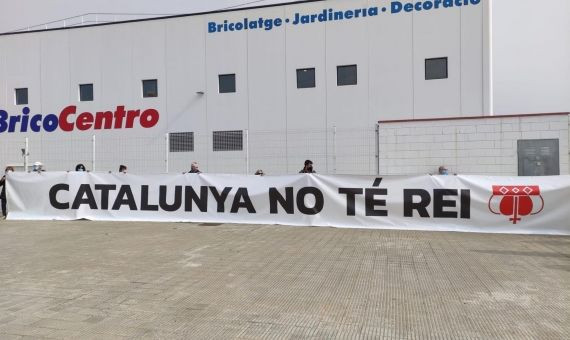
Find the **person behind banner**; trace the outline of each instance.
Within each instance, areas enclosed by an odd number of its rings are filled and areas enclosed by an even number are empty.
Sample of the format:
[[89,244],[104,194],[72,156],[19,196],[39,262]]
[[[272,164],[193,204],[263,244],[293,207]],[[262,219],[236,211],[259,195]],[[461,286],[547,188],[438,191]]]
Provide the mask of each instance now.
[[264,171],[260,169],[256,171],[254,175],[259,176],[263,176],[266,174],[263,172]]
[[7,208],[6,187],[6,175],[9,173],[14,171],[14,167],[8,166],[5,170],[5,174],[0,180],[0,187],[2,187],[0,194],[1,206],[2,214],[2,218],[6,218],[7,216]]
[[44,172],[46,171],[42,163],[38,161],[39,162],[35,162],[32,167],[32,172],[35,172],[39,173]]
[[187,173],[194,173],[199,174],[202,172],[199,169],[198,163],[194,161],[194,162],[191,163],[191,168],[189,172]]
[[120,165],[119,170],[120,173],[122,173],[126,174],[127,172],[127,166],[125,165]]
[[316,173],[313,168],[313,162],[310,160],[306,160],[304,163],[304,168],[298,173]]
[[77,172],[85,172],[86,170],[86,166],[81,163],[80,163],[76,165],[75,170]]

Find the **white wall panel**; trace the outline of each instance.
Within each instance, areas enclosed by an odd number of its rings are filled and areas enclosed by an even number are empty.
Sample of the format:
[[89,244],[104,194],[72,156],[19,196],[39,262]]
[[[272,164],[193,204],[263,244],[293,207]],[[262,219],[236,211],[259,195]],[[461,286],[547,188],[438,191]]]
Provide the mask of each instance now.
[[495,110],[496,114],[547,112],[570,112],[570,1],[564,0],[502,0],[493,2],[493,32],[494,92]]
[[6,43],[5,56],[6,97],[5,101],[7,105],[3,108],[9,112],[16,112],[20,115],[23,105],[15,106],[15,88],[28,88],[28,105],[32,110],[41,108],[41,89],[40,82],[41,78],[40,65],[41,56],[40,51],[40,35],[22,35],[20,36],[8,36],[4,38]]
[[[326,24],[326,63],[327,85],[327,127],[340,126],[353,128],[354,127],[373,126],[378,119],[375,117],[372,122],[369,117],[369,104],[368,100],[369,88],[369,41],[370,33],[368,29],[368,22],[372,20],[380,20],[376,17],[358,19],[328,22]],[[357,64],[357,85],[337,86],[337,66]],[[349,2],[335,2],[334,10],[344,10],[367,7],[367,1],[353,1]]]
[[[460,29],[460,10],[456,8],[450,8],[437,11],[425,12],[414,12],[413,17],[413,27],[414,35],[413,39],[414,67],[414,93],[415,97],[414,104],[415,110],[414,119],[423,118],[457,116],[461,114],[460,91],[461,78]],[[425,58],[448,57],[448,79],[425,80]]]
[[[70,99],[70,64],[69,31],[59,31],[52,34],[40,36],[41,42],[41,78],[42,106],[32,108],[38,112],[42,112],[58,114],[63,109],[62,105],[72,104],[76,104],[76,98]],[[96,88],[100,89],[100,76],[90,81],[97,81],[99,86]],[[94,55],[99,58],[99,52]],[[99,99],[96,95],[95,99]]]
[[471,116],[482,115],[483,111],[483,74],[482,70],[483,60],[483,53],[488,53],[483,44],[483,30],[482,26],[483,18],[483,6],[468,6],[461,8],[461,27],[461,53],[460,57],[461,63],[460,75],[461,79],[461,108],[460,112],[462,116]]
[[[206,63],[207,89],[206,93],[208,104],[208,120],[209,130],[233,130],[246,129],[248,125],[248,73],[247,50],[247,30],[237,32],[225,32],[206,35]],[[236,74],[236,93],[219,93],[219,86],[218,77],[223,74]],[[230,21],[243,20],[244,14],[237,12],[205,16],[207,21],[222,21],[226,19]]]
[[101,98],[97,100],[101,110],[112,109],[118,105],[134,106],[134,102],[133,93],[140,93],[140,79],[137,83],[133,79],[133,69],[132,62],[133,58],[132,31],[132,25],[120,25],[116,26],[104,26],[100,27],[102,38],[99,45],[101,65],[103,66],[104,70],[101,75]]
[[395,15],[384,15],[374,20],[369,20],[370,75],[369,75],[370,87],[369,91],[370,113],[372,120],[401,119],[409,119],[413,118],[414,105],[413,100],[413,45],[412,14],[406,13]]
[[167,22],[166,41],[166,83],[161,92],[167,97],[168,123],[169,130],[174,132],[199,131],[206,131],[207,127],[206,104],[205,94],[200,94],[196,92],[205,92],[206,88],[205,51],[204,52],[205,41],[204,20],[197,18],[198,20],[177,19]]
[[[326,126],[327,94],[326,53],[326,26],[321,24],[287,26],[286,39],[287,98],[287,125],[289,129],[322,129]],[[316,88],[297,89],[296,70],[302,68],[315,68]],[[292,7],[286,7],[286,17],[293,20],[295,13],[300,12],[313,13],[323,9],[323,4],[315,3]]]

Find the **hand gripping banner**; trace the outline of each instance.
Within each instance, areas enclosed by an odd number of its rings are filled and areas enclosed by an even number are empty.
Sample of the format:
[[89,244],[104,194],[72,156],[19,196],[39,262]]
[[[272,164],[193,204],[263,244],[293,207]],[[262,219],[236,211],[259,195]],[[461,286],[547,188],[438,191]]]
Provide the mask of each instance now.
[[311,174],[303,174],[288,176],[249,176],[214,174],[146,175],[69,172],[11,173],[7,175],[8,220],[72,220],[81,219],[113,221],[202,222],[293,225],[304,226],[326,226],[354,228],[457,231],[497,233],[551,234],[570,235],[570,210],[567,205],[570,194],[570,176],[540,177],[443,176],[383,177],[359,176],[330,176]]

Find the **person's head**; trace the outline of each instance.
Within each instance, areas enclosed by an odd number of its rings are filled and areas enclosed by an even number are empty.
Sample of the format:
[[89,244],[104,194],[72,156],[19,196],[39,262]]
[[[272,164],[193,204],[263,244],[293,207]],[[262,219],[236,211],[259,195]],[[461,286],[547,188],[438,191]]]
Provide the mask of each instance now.
[[14,172],[14,168],[11,166],[7,166],[5,169],[5,173]]
[[256,175],[263,176],[265,175],[263,171],[263,170],[260,169],[256,171],[255,174]]
[[438,174],[441,175],[448,175],[448,169],[444,166],[443,165],[438,168]]
[[194,162],[191,163],[191,170],[198,170],[199,168],[199,167],[198,163],[194,161]]
[[38,161],[39,162],[35,162],[32,167],[32,171],[33,171],[37,172],[42,171],[44,170],[43,165],[42,163]]
[[120,173],[127,173],[127,166],[125,165],[120,165],[119,170]]
[[85,165],[84,165],[80,163],[76,165],[75,170],[75,171],[82,172],[86,171],[86,169]]
[[304,165],[304,169],[308,171],[312,171],[313,169],[313,162],[310,160],[305,160]]

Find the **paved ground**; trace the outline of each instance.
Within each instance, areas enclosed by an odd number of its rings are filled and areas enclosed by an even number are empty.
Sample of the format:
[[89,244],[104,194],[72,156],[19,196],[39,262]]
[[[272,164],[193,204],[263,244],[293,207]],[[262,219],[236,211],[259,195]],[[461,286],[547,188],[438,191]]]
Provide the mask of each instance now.
[[458,339],[570,339],[570,238],[502,235],[258,226],[132,223],[56,222],[0,222],[0,339],[41,338],[117,339],[128,338],[206,338],[229,339],[285,338]]

